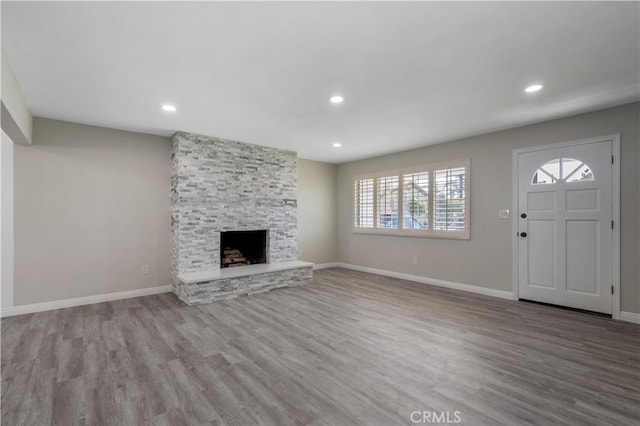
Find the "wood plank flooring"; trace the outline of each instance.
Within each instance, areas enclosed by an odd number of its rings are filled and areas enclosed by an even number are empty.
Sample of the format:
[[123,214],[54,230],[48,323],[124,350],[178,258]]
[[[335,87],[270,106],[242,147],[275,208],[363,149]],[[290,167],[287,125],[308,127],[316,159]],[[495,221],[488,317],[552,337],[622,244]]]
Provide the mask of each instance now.
[[1,398],[2,425],[207,425],[212,424],[263,425],[411,425],[411,412],[458,413],[463,424],[483,425],[558,424],[589,425],[638,425],[640,417],[640,326],[610,319],[538,305],[497,299],[342,269],[315,271],[314,284],[187,308],[170,293],[2,319]]

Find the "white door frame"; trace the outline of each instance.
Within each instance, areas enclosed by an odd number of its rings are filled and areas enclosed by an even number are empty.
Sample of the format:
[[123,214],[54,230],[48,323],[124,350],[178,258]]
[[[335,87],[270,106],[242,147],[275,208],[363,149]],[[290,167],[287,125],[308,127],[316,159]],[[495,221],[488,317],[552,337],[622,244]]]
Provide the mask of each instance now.
[[519,185],[518,154],[553,149],[605,141],[611,141],[614,159],[612,167],[612,218],[614,225],[612,240],[612,276],[614,292],[612,299],[612,319],[620,319],[620,192],[620,134],[613,134],[604,136],[546,145],[523,148],[513,150],[512,165],[512,255],[513,273],[512,278],[513,282],[512,287],[514,300],[519,300],[518,276],[519,277],[518,255],[519,257],[517,239],[518,233]]

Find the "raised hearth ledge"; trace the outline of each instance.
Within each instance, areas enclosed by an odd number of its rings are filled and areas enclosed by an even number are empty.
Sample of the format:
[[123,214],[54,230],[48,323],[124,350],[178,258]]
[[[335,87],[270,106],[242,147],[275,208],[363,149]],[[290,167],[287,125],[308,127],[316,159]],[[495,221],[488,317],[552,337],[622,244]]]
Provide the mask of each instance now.
[[251,265],[238,267],[212,269],[188,273],[178,275],[178,279],[185,284],[189,284],[247,276],[274,272],[307,267],[313,267],[314,263],[296,260],[283,262]]

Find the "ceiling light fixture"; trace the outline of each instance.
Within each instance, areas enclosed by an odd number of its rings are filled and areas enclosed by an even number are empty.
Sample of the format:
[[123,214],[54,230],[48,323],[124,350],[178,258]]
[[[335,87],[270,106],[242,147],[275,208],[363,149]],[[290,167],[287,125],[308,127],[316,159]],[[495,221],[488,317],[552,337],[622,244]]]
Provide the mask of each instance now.
[[542,89],[543,87],[543,85],[539,84],[533,84],[535,85],[531,85],[525,88],[525,92],[529,93],[536,92]]
[[177,108],[173,105],[169,104],[163,104],[162,107],[163,110],[167,112],[176,112]]
[[329,100],[330,100],[331,103],[338,104],[343,102],[344,100],[344,98],[342,96],[338,95],[333,95],[335,96],[331,96]]
[[340,142],[335,142],[331,145],[335,148],[338,148],[342,146]]

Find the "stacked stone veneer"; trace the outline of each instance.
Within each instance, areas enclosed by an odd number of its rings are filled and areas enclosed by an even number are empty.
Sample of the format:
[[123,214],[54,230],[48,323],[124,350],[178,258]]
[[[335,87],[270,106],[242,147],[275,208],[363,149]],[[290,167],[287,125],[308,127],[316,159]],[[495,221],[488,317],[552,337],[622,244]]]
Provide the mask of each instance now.
[[180,299],[189,304],[231,297],[235,295],[262,291],[291,284],[296,285],[311,279],[311,267],[193,284],[186,284],[177,279],[180,274],[220,269],[220,232],[268,229],[268,263],[274,263],[295,260],[297,255],[297,160],[294,152],[182,132],[178,132],[172,138],[172,198],[172,275],[174,291]]
[[264,292],[283,287],[291,287],[305,284],[310,282],[312,278],[312,267],[299,268],[253,275],[189,284],[183,287],[189,292],[188,299],[189,304],[205,303],[211,301],[222,300],[235,297],[245,294],[255,294]]

